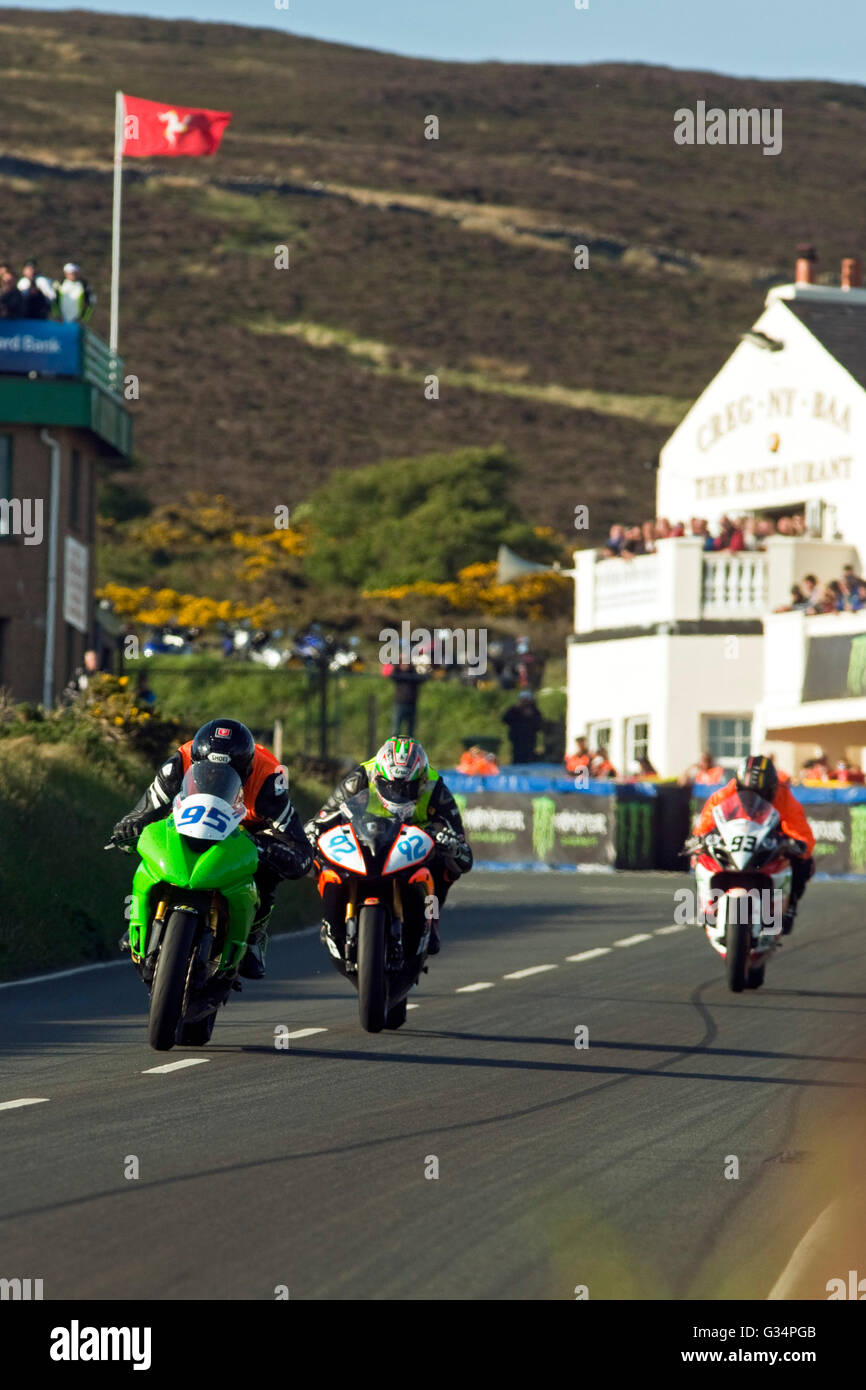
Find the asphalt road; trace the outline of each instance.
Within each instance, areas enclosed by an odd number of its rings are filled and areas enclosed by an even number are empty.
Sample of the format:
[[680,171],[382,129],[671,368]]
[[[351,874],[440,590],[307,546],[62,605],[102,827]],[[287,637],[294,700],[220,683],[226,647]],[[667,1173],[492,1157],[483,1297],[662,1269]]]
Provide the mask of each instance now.
[[[145,1042],[146,993],[130,965],[0,990],[0,1276],[43,1278],[45,1299],[272,1299],[280,1285],[295,1299],[573,1299],[580,1285],[594,1298],[766,1298],[781,1278],[786,1296],[826,1298],[825,1281],[866,1265],[866,1224],[859,1195],[866,1081],[866,887],[848,882],[812,885],[793,936],[770,963],[764,990],[733,997],[699,927],[671,932],[674,888],[686,882],[669,877],[478,873],[456,888],[443,920],[443,950],[416,992],[407,1024],[398,1034],[365,1035],[358,1025],[356,998],[312,933],[273,944],[266,981],[250,984],[223,1010],[209,1047],[154,1054]],[[281,1051],[273,1043],[278,1028],[306,1032]],[[208,1062],[164,1072],[148,1069],[203,1056]],[[588,1028],[589,1047],[574,1047],[578,1028]]]

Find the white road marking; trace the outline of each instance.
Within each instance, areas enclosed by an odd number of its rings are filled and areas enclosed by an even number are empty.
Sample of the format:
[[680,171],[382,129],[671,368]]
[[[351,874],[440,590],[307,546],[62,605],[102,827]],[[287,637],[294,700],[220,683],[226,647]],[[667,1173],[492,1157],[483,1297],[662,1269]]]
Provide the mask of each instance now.
[[619,947],[628,947],[635,944],[652,939],[650,934],[645,933],[641,933],[626,938],[620,939],[614,942],[614,946]]
[[49,1098],[23,1098],[15,1100],[0,1103],[0,1110],[10,1109],[43,1103],[47,1103]]
[[504,975],[503,979],[521,979],[536,974],[558,968],[556,964],[546,964],[532,967]]
[[459,987],[454,991],[457,993],[468,993],[480,991],[494,987],[494,982],[478,982],[463,987]]
[[688,929],[689,924],[673,924],[655,929],[655,934],[671,934],[683,931]]
[[415,1003],[407,1003],[407,1010],[410,1010],[419,1008],[419,1005]]
[[185,1068],[206,1063],[212,1060],[208,1057],[199,1057],[195,1058],[189,1058],[157,1066],[149,1069],[145,1069],[141,1074],[149,1074],[166,1073]]
[[566,958],[568,962],[580,962],[593,959],[601,956],[610,952],[611,948],[593,948]]
[[290,1039],[297,1038],[301,1038],[328,1031],[326,1027],[309,1027],[293,1031],[285,1035]]

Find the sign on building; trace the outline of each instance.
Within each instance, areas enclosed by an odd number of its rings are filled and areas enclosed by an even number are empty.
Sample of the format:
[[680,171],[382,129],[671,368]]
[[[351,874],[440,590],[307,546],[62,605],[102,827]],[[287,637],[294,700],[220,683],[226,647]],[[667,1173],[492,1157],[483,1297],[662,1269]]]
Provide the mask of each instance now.
[[65,621],[85,635],[89,628],[89,548],[70,536],[66,536],[64,546],[63,615]]

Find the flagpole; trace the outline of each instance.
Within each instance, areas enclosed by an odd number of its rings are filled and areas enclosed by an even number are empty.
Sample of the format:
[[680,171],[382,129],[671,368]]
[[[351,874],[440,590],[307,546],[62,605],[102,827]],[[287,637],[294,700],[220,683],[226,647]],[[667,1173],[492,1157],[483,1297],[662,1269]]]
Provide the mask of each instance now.
[[111,289],[110,314],[110,351],[112,356],[111,371],[113,377],[116,370],[115,362],[118,348],[121,211],[122,171],[124,135],[124,109],[123,94],[119,89],[116,94],[113,196]]

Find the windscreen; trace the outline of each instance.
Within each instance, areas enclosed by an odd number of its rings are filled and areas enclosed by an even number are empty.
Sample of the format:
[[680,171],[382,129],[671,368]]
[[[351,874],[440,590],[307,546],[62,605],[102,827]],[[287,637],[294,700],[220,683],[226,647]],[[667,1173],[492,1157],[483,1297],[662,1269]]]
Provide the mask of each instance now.
[[207,795],[219,798],[230,805],[241,805],[243,801],[243,790],[240,777],[230,765],[202,761],[191,764],[184,777],[179,795],[181,800],[197,795]]
[[739,790],[726,797],[715,809],[715,816],[717,823],[730,820],[745,818],[760,824],[767,823],[777,814],[772,804],[752,790]]

